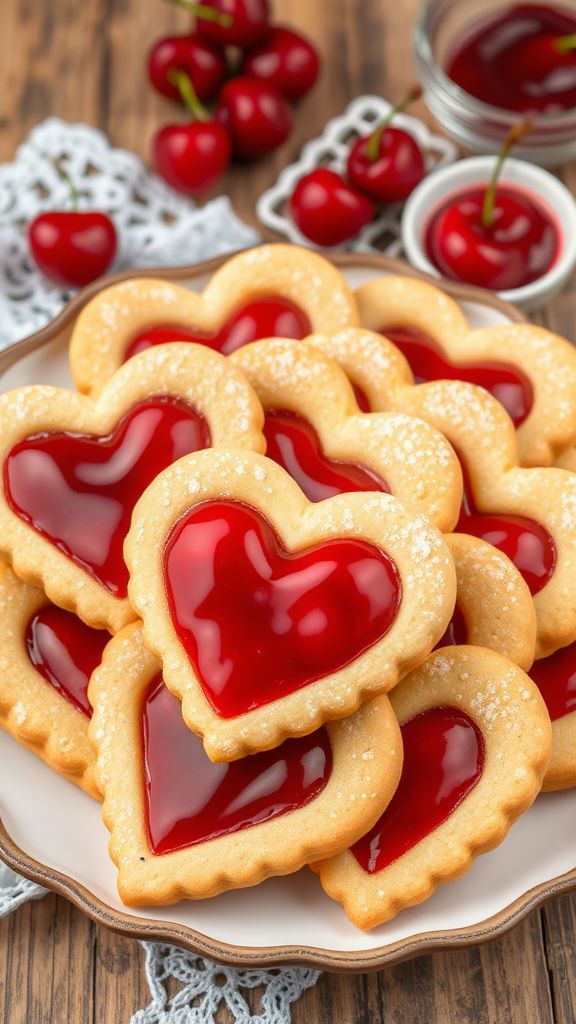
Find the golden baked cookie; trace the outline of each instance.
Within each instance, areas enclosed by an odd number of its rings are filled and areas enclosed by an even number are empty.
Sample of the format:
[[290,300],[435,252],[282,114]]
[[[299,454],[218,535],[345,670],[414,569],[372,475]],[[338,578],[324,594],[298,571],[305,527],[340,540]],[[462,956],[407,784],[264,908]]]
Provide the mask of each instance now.
[[0,663],[0,723],[16,740],[39,756],[54,770],[80,786],[90,795],[100,799],[94,778],[94,752],[88,739],[88,728],[91,712],[87,696],[87,687],[90,676],[101,660],[104,648],[111,638],[107,632],[90,628],[72,614],[51,604],[43,592],[21,582],[6,564],[0,562],[0,616],[1,628]]
[[442,380],[415,385],[406,359],[383,337],[368,331],[349,330],[330,337],[314,337],[307,340],[340,363],[353,385],[362,390],[371,408],[386,409],[420,417],[443,433],[458,454],[464,470],[464,501],[456,530],[488,539],[510,556],[532,590],[537,616],[537,657],[542,657],[576,640],[576,476],[556,468],[527,468],[518,466],[516,430],[501,404],[483,389],[462,381]]
[[266,454],[290,473],[311,501],[319,501],[339,493],[373,490],[387,491],[416,511],[426,514],[437,527],[444,531],[451,529],[457,521],[462,497],[461,469],[457,458],[444,436],[419,419],[399,413],[364,414],[359,412],[350,383],[337,363],[312,346],[286,339],[269,339],[246,345],[229,358],[242,370],[259,398],[265,413]]
[[513,821],[530,806],[539,793],[550,755],[551,726],[544,702],[528,676],[508,659],[488,649],[467,646],[443,648],[435,652],[397,686],[389,697],[402,729],[405,762],[397,791],[376,825],[348,851],[313,866],[327,894],[342,903],[348,916],[361,929],[370,929],[391,919],[402,910],[426,900],[439,884],[464,875],[476,857],[500,845]]
[[11,561],[18,576],[26,582],[42,587],[53,602],[78,614],[87,624],[113,632],[136,617],[127,599],[128,574],[123,557],[123,544],[136,500],[159,471],[188,452],[215,445],[264,449],[261,405],[239,369],[222,356],[202,346],[175,344],[145,351],[116,372],[96,401],[69,390],[40,385],[17,389],[0,396],[0,457],[4,482],[0,492],[0,548]]
[[552,723],[552,754],[543,785],[545,791],[566,789],[576,786],[576,642],[534,663],[529,674],[538,687],[546,704]]
[[201,294],[161,279],[135,277],[105,289],[96,295],[80,313],[72,335],[70,347],[70,364],[75,385],[84,393],[99,392],[111,375],[133,354],[147,347],[175,340],[196,341],[227,355],[242,344],[266,336],[285,336],[301,338],[314,331],[336,331],[359,323],[352,293],[342,274],[322,256],[297,246],[277,244],[258,247],[232,256],[212,277]]
[[364,701],[393,687],[403,673],[423,659],[440,639],[452,614],[455,597],[454,567],[442,535],[422,516],[410,512],[389,494],[375,492],[344,494],[312,504],[288,474],[274,462],[254,453],[213,451],[189,455],[157,477],[136,505],[124,553],[130,570],[129,598],[134,609],[143,619],[146,645],[161,660],[166,685],[182,702],[187,726],[202,736],[209,758],[223,762],[276,746],[289,736],[307,735],[328,720],[346,717]]
[[536,613],[528,586],[511,561],[496,548],[482,540],[470,535],[454,533],[444,536],[455,564],[457,584],[456,606],[450,623],[438,646],[449,644],[486,647],[503,655],[526,671],[533,665],[536,637]]
[[576,440],[576,350],[569,342],[550,331],[529,323],[506,323],[479,329],[470,329],[462,308],[438,287],[416,278],[391,275],[370,281],[355,292],[362,326],[385,335],[398,346],[407,359],[417,380],[460,379],[485,387],[502,403],[516,427],[520,466],[548,466]]
[[131,906],[209,897],[225,890],[254,885],[270,876],[293,873],[311,859],[345,848],[376,820],[395,789],[401,771],[402,751],[398,725],[386,697],[375,698],[346,720],[333,723],[308,736],[289,740],[281,747],[229,765],[217,765],[208,760],[199,739],[185,726],[177,699],[164,687],[159,663],[143,646],[140,624],[133,623],[115,636],[90,684],[90,698],[95,709],[89,732],[97,751],[97,778],[103,794],[103,818],[111,833],[110,854],[119,869],[118,886],[122,901]]

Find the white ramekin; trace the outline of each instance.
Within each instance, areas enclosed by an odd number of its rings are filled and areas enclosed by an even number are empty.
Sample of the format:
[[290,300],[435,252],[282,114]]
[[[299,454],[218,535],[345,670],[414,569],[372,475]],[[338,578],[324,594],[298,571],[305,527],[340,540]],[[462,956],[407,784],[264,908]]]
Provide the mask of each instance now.
[[[554,175],[538,166],[521,160],[509,159],[505,163],[500,179],[501,184],[516,185],[533,194],[539,203],[550,212],[560,236],[558,256],[549,271],[528,285],[499,292],[502,298],[527,310],[534,310],[546,304],[562,289],[576,263],[576,201],[570,192]],[[494,156],[482,156],[463,160],[450,166],[441,168],[424,178],[408,199],[402,217],[402,241],[407,258],[415,267],[438,277],[440,273],[427,256],[425,244],[425,233],[432,216],[450,195],[472,186],[486,184],[494,167]]]

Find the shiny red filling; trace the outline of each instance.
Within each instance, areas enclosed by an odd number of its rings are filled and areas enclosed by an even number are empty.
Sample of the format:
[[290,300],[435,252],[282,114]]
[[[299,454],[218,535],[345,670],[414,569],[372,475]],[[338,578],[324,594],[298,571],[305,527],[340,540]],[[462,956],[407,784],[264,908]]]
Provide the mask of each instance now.
[[394,562],[381,550],[361,540],[335,539],[289,554],[267,520],[253,508],[235,502],[211,501],[196,506],[176,523],[167,541],[164,556],[164,575],[169,609],[176,633],[211,705],[222,718],[231,718],[280,698],[344,667],[386,634],[395,619],[401,599],[401,581]]
[[332,752],[327,732],[321,729],[306,737],[286,740],[280,747],[227,764],[215,764],[206,757],[201,740],[185,726],[179,701],[165,688],[161,676],[157,676],[150,685],[144,700],[142,718],[146,803],[149,842],[154,854],[164,854],[239,831],[297,810],[314,800],[326,786],[332,771]]
[[87,696],[87,690],[90,677],[101,661],[104,648],[110,639],[108,632],[89,627],[73,614],[49,603],[34,614],[27,627],[25,641],[29,657],[36,670],[63,696],[88,717],[92,716],[92,709]]
[[576,642],[566,647],[562,648],[550,656],[535,662],[529,674],[539,689],[545,701],[551,720],[556,720],[576,710]]
[[449,707],[435,707],[416,716],[401,726],[404,751],[404,761],[401,779],[392,801],[372,830],[351,848],[355,858],[366,872],[372,874],[383,870],[430,834],[446,820],[473,789],[481,777],[484,765],[485,751],[483,736],[475,722],[465,712]]
[[193,342],[207,346],[227,356],[244,345],[256,340],[271,337],[302,339],[311,333],[311,325],[306,315],[290,300],[274,296],[263,299],[257,299],[245,304],[216,332],[212,334],[199,331],[177,324],[150,325],[133,338],[127,347],[125,361],[142,351],[154,346],[176,341]]
[[489,361],[478,363],[455,363],[449,360],[434,340],[422,332],[399,326],[381,329],[381,333],[391,340],[402,353],[409,363],[417,383],[443,379],[457,379],[483,387],[502,404],[517,427],[526,419],[532,409],[534,397],[531,382],[520,369],[503,363]]
[[317,502],[338,494],[355,491],[389,491],[387,484],[376,474],[361,465],[332,460],[324,454],[318,434],[309,422],[294,413],[282,409],[266,412],[264,431],[267,443],[266,454],[286,470],[299,485],[310,501]]
[[501,514],[484,514],[477,511],[474,507],[469,479],[464,465],[461,459],[464,478],[464,496],[460,517],[456,529],[459,532],[473,535],[487,542],[508,556],[525,580],[532,595],[537,594],[546,584],[553,574],[556,564],[556,548],[553,538],[541,524],[529,518],[515,515]]
[[156,397],[136,405],[121,418],[112,432],[105,436],[89,436],[69,432],[36,434],[13,446],[5,461],[3,471],[5,494],[12,510],[116,596],[123,598],[127,594],[128,573],[123,556],[123,543],[129,528],[134,505],[147,487],[162,470],[184,455],[210,446],[210,433],[204,417],[192,406],[176,398]]

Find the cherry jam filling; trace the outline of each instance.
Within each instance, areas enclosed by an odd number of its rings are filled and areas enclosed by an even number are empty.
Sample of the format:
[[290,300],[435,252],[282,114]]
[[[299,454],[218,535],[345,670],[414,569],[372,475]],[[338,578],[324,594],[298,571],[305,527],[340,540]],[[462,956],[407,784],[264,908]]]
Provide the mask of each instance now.
[[312,333],[310,322],[305,313],[289,300],[278,296],[269,296],[246,303],[215,333],[201,332],[177,323],[152,325],[137,334],[128,345],[124,361],[151,347],[175,341],[193,342],[207,346],[227,356],[244,345],[257,340],[270,337],[301,339]]
[[400,783],[391,802],[375,826],[352,847],[352,853],[362,868],[370,875],[381,871],[411,849],[445,822],[479,782],[484,767],[485,747],[481,730],[467,714],[455,708],[435,707],[414,717],[401,726],[404,751],[404,762]]
[[82,435],[69,432],[36,434],[13,446],[5,461],[3,471],[5,494],[12,510],[116,596],[122,598],[127,594],[128,572],[123,556],[123,544],[130,525],[133,508],[145,489],[159,473],[181,457],[210,445],[210,433],[204,417],[193,407],[182,400],[168,397],[156,397],[136,405],[121,418],[112,432],[105,436]]
[[489,361],[477,363],[455,363],[448,359],[434,340],[423,332],[410,328],[398,326],[384,328],[379,331],[392,341],[408,361],[417,384],[442,379],[457,379],[483,387],[502,404],[517,427],[523,423],[532,409],[534,398],[531,382],[521,370],[507,364]]
[[341,493],[357,491],[389,491],[387,484],[376,474],[359,464],[352,464],[333,460],[324,454],[318,434],[307,420],[287,410],[271,410],[266,413],[264,429],[267,444],[266,455],[283,467],[298,484],[310,501],[317,502]]
[[174,628],[208,700],[219,715],[228,719],[274,701],[344,667],[386,634],[396,617],[401,599],[401,581],[395,564],[385,553],[369,543],[352,539],[334,539],[294,553],[288,552],[267,520],[253,508],[236,502],[209,501],[196,506],[174,525],[164,551],[164,577],[169,608]]
[[26,629],[25,642],[29,658],[37,671],[63,696],[80,711],[88,717],[92,716],[92,709],[87,697],[87,689],[91,675],[101,662],[104,648],[110,639],[108,632],[89,627],[73,614],[49,603],[33,615]]
[[[469,94],[481,101],[503,109],[525,113],[553,115],[576,107],[576,51],[570,38],[576,34],[576,15],[560,4],[530,4],[511,4],[472,22],[448,56],[445,69],[448,77]],[[572,45],[562,45],[562,40]]]
[[459,520],[456,528],[457,532],[473,535],[497,548],[511,560],[526,582],[532,595],[537,594],[546,584],[554,573],[557,557],[556,546],[552,537],[540,523],[527,517],[505,514],[485,514],[478,511],[474,506],[470,482],[464,462],[460,457],[464,480],[464,496]]
[[576,711],[576,642],[557,651],[548,657],[535,662],[530,670],[529,675],[538,687],[546,704],[551,720],[556,720]]
[[206,757],[201,740],[187,728],[183,720],[180,703],[165,687],[161,676],[157,676],[149,686],[144,699],[142,714],[142,737],[144,756],[146,814],[150,846],[155,854],[165,854],[246,829],[297,810],[317,798],[327,784],[332,772],[332,751],[327,732],[323,728],[306,737],[290,739],[274,750],[259,753],[228,764],[215,764]]

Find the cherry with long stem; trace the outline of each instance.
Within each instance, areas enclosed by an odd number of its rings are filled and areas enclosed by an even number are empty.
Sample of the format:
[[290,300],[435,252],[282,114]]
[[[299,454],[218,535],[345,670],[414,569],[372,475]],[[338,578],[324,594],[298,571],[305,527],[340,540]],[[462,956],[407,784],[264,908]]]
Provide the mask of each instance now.
[[414,86],[388,113],[368,138],[366,145],[366,154],[369,160],[374,161],[378,158],[381,137],[383,132],[391,123],[397,114],[401,112],[422,96],[422,88],[419,86]]
[[399,102],[369,134],[358,139],[351,148],[347,162],[347,173],[350,183],[374,201],[385,204],[404,201],[423,178],[426,170],[425,157],[415,137],[405,129],[396,127],[392,122],[395,115],[421,96],[422,89],[417,85]]
[[486,188],[482,209],[482,225],[487,229],[491,227],[493,219],[497,187],[504,163],[513,149],[532,129],[533,124],[531,119],[527,118],[519,122],[510,129],[503,146],[497,158],[493,171]]

